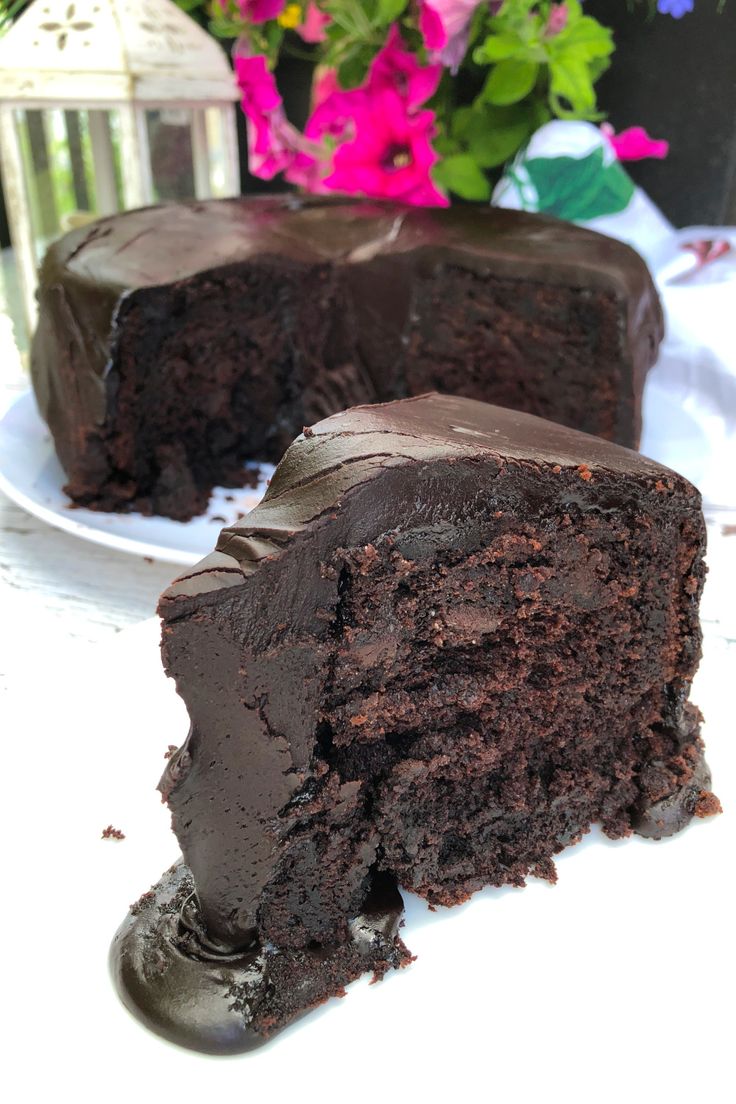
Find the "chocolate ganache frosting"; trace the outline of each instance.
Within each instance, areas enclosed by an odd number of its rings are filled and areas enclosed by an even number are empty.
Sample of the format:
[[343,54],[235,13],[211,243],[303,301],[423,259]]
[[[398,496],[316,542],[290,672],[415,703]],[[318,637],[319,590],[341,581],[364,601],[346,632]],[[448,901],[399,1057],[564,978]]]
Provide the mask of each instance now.
[[212,486],[242,483],[244,459],[276,462],[301,427],[357,403],[384,401],[437,389],[524,410],[635,447],[639,440],[643,381],[662,337],[662,316],[655,288],[642,259],[624,244],[552,218],[486,207],[422,210],[372,202],[274,197],[163,205],[125,213],[74,231],[50,247],[40,276],[40,318],[32,349],[32,377],[40,410],[51,429],[74,501],[94,508],[164,513],[183,520],[204,508]]
[[434,394],[378,406],[358,407],[307,428],[287,452],[261,505],[219,537],[216,550],[172,585],[161,598],[164,662],[190,712],[190,735],[168,764],[160,784],[184,858],[135,907],[113,944],[113,969],[125,1003],[146,1023],[170,1039],[203,1049],[238,1050],[255,1045],[368,969],[380,975],[411,958],[398,936],[401,885],[436,905],[455,905],[486,885],[522,885],[529,875],[555,880],[554,856],[598,822],[613,839],[637,831],[657,839],[718,810],[688,689],[700,655],[698,604],[703,578],[704,528],[698,492],[681,476],[627,449],[533,417],[470,400]]

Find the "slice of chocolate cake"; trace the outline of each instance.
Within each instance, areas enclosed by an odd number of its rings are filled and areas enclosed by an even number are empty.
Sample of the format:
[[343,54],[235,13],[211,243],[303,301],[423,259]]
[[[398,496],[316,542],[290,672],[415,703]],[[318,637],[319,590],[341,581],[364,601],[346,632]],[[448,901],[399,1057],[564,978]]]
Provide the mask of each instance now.
[[688,692],[700,651],[698,604],[703,578],[704,528],[698,492],[683,478],[629,450],[532,417],[471,400],[433,395],[339,413],[308,430],[287,450],[263,502],[236,528],[224,530],[213,553],[162,596],[164,662],[191,714],[191,730],[160,782],[187,865],[174,868],[125,922],[113,947],[113,964],[124,999],[135,1012],[168,1037],[207,1049],[246,1049],[368,968],[381,973],[408,960],[398,936],[397,883],[438,906],[458,903],[483,886],[522,885],[529,874],[555,880],[554,855],[598,822],[612,838],[638,831],[658,839],[717,809]]
[[243,484],[245,459],[277,462],[301,427],[357,403],[385,401],[436,389],[516,408],[635,447],[639,438],[642,387],[663,332],[657,295],[642,258],[616,241],[551,218],[485,207],[424,211],[374,203],[280,197],[161,206],[117,215],[71,233],[52,246],[42,268],[39,296],[39,323],[32,350],[32,375],[39,407],[50,428],[68,480],[66,490],[77,504],[104,510],[138,510],[184,520],[203,510],[213,486]]

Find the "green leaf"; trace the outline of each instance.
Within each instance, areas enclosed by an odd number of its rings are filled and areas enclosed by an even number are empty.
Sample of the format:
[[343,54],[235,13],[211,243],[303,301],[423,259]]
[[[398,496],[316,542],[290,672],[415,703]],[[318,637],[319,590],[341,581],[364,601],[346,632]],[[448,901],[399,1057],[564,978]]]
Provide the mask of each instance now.
[[209,21],[208,26],[210,33],[219,38],[238,38],[242,32],[242,27],[236,24],[230,23],[220,17]]
[[476,111],[471,106],[463,106],[455,110],[452,114],[450,122],[450,129],[453,136],[461,140],[466,140],[472,122],[476,115]]
[[378,0],[377,21],[382,25],[389,24],[395,21],[403,12],[407,5],[408,0]]
[[483,44],[474,51],[474,60],[480,64],[508,59],[524,52],[525,46],[517,36],[506,34],[489,35]]
[[490,169],[502,164],[516,153],[532,130],[532,113],[527,103],[505,107],[496,107],[481,105],[470,113],[470,118],[463,124],[463,139],[474,159],[481,168]]
[[489,182],[471,155],[467,154],[456,154],[442,160],[434,167],[433,176],[437,182],[464,199],[481,201],[490,199],[491,190]]
[[591,77],[588,67],[584,63],[566,56],[550,63],[550,90],[554,97],[561,97],[567,101],[575,113],[585,114],[595,108],[596,99]]
[[506,60],[499,63],[494,67],[484,87],[483,96],[489,103],[497,105],[506,105],[516,103],[525,97],[534,87],[540,66],[534,62],[514,60]]
[[536,97],[534,97],[529,100],[530,106],[531,122],[530,131],[533,132],[539,129],[552,119],[552,114],[546,102]]
[[582,157],[532,158],[523,163],[538,194],[539,210],[569,220],[585,221],[597,217],[618,213],[626,208],[635,192],[633,182],[617,161],[604,165],[602,147],[596,147],[589,155]]
[[446,134],[440,133],[434,139],[432,144],[435,150],[442,158],[461,151],[456,139]]
[[266,28],[266,37],[269,54],[275,64],[284,36],[284,30],[275,20]]
[[613,52],[614,46],[612,32],[591,17],[584,16],[576,23],[570,26],[559,35],[551,40],[550,45],[553,51],[558,50],[567,52],[573,48],[579,57],[589,59],[608,56]]
[[338,80],[340,87],[346,90],[358,87],[365,79],[372,55],[358,46],[344,58],[338,67]]
[[566,0],[566,5],[568,13],[568,22],[576,22],[583,18],[582,11],[582,6],[579,0]]

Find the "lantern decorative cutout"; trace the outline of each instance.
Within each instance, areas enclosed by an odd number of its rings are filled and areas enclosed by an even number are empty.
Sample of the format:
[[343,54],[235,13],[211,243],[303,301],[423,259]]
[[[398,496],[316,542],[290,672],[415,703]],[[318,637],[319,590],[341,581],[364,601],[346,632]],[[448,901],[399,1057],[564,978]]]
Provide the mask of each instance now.
[[230,196],[239,193],[239,164],[234,103],[239,93],[222,47],[170,0],[35,0],[0,40],[0,160],[11,238],[15,251],[29,330],[35,324],[37,267],[48,244],[68,229],[116,211],[172,199]]

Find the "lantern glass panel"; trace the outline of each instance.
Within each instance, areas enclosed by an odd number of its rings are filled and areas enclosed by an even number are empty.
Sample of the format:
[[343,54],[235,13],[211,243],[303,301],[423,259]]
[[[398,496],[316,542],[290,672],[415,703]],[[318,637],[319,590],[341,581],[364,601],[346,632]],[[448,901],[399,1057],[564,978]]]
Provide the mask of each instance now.
[[155,201],[164,201],[188,199],[195,196],[195,176],[192,146],[192,110],[180,108],[162,108],[145,111]]
[[63,233],[122,207],[119,126],[114,112],[61,109],[43,110],[16,110],[14,114],[23,159],[32,234],[37,264],[41,261],[48,245]]
[[[221,107],[209,107],[203,110],[209,162],[211,196],[218,198],[230,197],[233,193],[233,184],[231,166],[229,160],[228,145],[232,123],[231,117],[235,110],[233,105],[227,104]],[[239,190],[236,182],[235,191]]]

